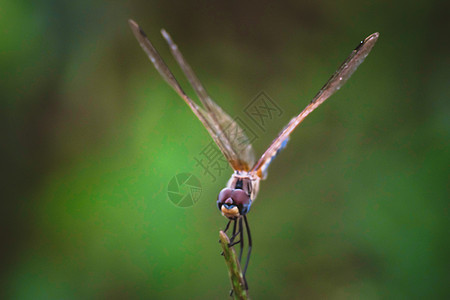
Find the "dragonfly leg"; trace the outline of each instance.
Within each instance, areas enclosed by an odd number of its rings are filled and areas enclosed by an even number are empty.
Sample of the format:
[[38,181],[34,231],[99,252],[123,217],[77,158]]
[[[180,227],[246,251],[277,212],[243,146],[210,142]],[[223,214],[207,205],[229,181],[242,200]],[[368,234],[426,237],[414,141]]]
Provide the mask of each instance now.
[[231,225],[232,220],[230,219],[227,224],[224,230],[224,233],[227,233],[225,232],[229,229],[230,223]]
[[242,233],[243,229],[242,219],[239,219],[239,224],[237,220],[235,220],[235,225],[237,224],[238,226],[237,231],[233,231],[233,235],[230,239],[229,247],[231,247],[237,244],[241,243],[241,240],[235,241],[235,240],[237,236],[243,237]]
[[233,242],[236,237],[239,233],[238,231],[236,234],[237,224],[237,220],[233,220],[234,222],[233,229],[233,233],[230,239],[230,246],[229,244],[230,248],[232,246],[231,244],[235,245],[233,243]]
[[241,263],[242,259],[243,252],[244,248],[244,229],[243,225],[242,218],[239,219],[239,223],[240,241],[240,250],[239,259],[239,263]]
[[248,248],[247,256],[245,266],[243,271],[243,275],[246,287],[247,291],[248,290],[248,286],[246,278],[246,273],[248,266],[252,249],[252,241],[251,234],[247,219],[245,215],[244,216],[244,220],[248,238],[249,245]]
[[[228,229],[232,220],[230,219],[227,224],[224,230],[224,232],[225,234]],[[218,242],[220,243],[221,242],[219,238]],[[223,252],[220,254],[223,255]]]

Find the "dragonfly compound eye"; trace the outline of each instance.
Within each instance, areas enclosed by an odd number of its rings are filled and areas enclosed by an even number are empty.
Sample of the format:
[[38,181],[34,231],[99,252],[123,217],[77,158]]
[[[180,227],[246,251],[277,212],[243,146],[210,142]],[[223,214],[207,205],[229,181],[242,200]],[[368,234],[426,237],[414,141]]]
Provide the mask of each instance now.
[[220,211],[222,205],[224,204],[227,199],[231,198],[232,191],[233,190],[229,188],[225,188],[219,193],[218,197],[217,204]]
[[244,204],[249,202],[245,198],[249,198],[244,191],[235,189],[235,190],[228,188],[224,188],[219,194],[217,204],[219,209],[224,216],[230,219],[234,219],[238,218],[242,215],[243,209],[245,206]]
[[244,190],[238,189],[234,189],[231,195],[231,197],[235,205],[238,206],[241,215],[245,215],[249,210],[250,209],[251,201],[250,197]]

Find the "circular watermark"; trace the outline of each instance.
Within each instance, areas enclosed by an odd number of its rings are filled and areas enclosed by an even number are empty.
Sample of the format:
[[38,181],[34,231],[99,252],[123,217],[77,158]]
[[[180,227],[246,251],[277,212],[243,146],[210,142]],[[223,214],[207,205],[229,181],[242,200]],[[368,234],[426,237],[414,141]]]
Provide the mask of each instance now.
[[168,185],[168,197],[176,206],[181,207],[190,207],[196,204],[200,197],[202,192],[202,188],[199,179],[191,173],[181,173],[174,176],[170,181]]

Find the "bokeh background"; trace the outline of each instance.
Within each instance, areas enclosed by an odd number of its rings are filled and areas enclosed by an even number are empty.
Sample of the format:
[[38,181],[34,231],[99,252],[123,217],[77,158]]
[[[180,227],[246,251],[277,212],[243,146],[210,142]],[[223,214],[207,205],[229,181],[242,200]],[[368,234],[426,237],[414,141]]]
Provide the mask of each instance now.
[[[285,112],[257,132],[254,148],[260,155],[280,130],[309,101],[361,39],[378,30],[381,35],[376,47],[346,85],[296,129],[287,148],[276,159],[249,216],[255,246],[247,277],[253,299],[440,299],[449,298],[449,144],[450,48],[447,34],[449,5],[439,1],[147,1],[0,1],[0,74],[2,139],[1,298],[11,299],[227,299],[230,284],[218,241],[218,231],[227,223],[215,207],[216,196],[231,174],[231,168],[213,180],[194,161],[211,139],[176,93],[163,81],[137,43],[126,22],[131,17],[141,25],[188,93],[194,96],[158,31],[164,27],[169,31],[215,101],[231,114],[251,123],[242,110],[263,90]],[[179,209],[168,199],[167,186],[174,176],[185,171],[199,178],[203,191],[196,206]]]

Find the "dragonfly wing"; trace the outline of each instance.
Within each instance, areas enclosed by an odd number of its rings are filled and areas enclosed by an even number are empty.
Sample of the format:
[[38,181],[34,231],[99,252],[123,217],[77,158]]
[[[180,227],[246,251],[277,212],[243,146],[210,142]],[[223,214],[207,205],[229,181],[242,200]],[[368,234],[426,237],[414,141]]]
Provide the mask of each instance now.
[[256,164],[252,167],[251,172],[255,172],[259,177],[263,178],[268,166],[273,158],[285,145],[289,136],[292,132],[306,117],[309,114],[333,94],[342,87],[342,86],[350,77],[364,60],[372,49],[379,36],[379,33],[375,33],[370,35],[355,48],[350,55],[332,76],[316,95],[313,99],[299,115],[291,120],[285,128],[280,133],[261,157]]
[[212,100],[196,75],[185,59],[178,47],[173,41],[170,35],[163,29],[160,31],[168,44],[172,54],[190,83],[205,109],[208,115],[209,120],[214,126],[216,130],[216,134],[219,138],[222,145],[226,152],[225,155],[234,169],[249,171],[250,167],[254,164],[255,160],[254,152],[251,143],[244,130],[225,112]]
[[[240,171],[249,171],[255,160],[253,149],[250,142],[243,129],[230,117],[225,112],[213,115],[207,111],[202,109],[200,110],[204,117],[211,125],[214,132],[211,135],[233,169]],[[217,108],[221,110],[220,107]]]
[[[188,105],[205,127],[234,170],[249,170],[254,161],[253,149],[243,129],[217,105],[211,100],[195,75],[189,66],[184,60],[181,54],[174,43],[169,43],[172,52],[191,83],[205,108],[203,109],[190,99],[183,90],[157,51],[151,43],[144,32],[135,21],[129,19],[129,24],[133,32],[143,49],[147,54],[153,64],[160,74],[166,81],[180,96]],[[171,40],[167,33],[164,35],[165,31],[162,32],[168,42]]]

